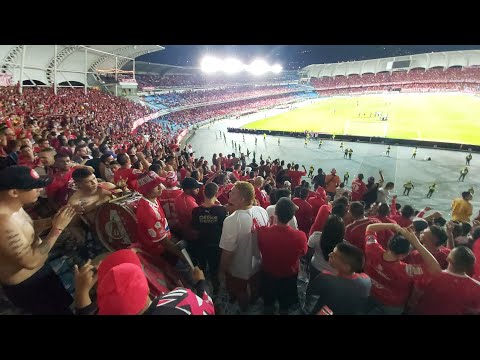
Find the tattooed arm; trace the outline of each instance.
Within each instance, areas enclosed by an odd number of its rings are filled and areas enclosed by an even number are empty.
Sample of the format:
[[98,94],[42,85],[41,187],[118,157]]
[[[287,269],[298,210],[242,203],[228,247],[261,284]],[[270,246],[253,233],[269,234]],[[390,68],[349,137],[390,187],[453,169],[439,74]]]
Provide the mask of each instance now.
[[52,221],[52,229],[46,238],[42,241],[33,234],[34,240],[25,236],[24,232],[19,230],[15,225],[7,221],[3,222],[3,230],[0,234],[0,251],[13,261],[15,261],[24,268],[32,270],[43,264],[47,260],[49,251],[53,246],[64,228],[71,220],[75,213],[72,207],[66,206],[57,213]]

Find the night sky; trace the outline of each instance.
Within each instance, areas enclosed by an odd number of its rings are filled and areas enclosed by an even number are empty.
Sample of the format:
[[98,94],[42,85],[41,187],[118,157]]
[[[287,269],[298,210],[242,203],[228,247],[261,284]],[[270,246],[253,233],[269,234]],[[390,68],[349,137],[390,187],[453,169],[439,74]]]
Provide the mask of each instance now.
[[372,59],[377,58],[432,52],[461,50],[480,49],[480,45],[358,45],[163,45],[165,50],[139,57],[137,60],[155,63],[183,66],[193,66],[198,67],[202,57],[208,54],[223,57],[231,56],[238,58],[243,62],[248,63],[257,57],[262,58],[271,64],[278,63],[282,65],[285,70],[295,70],[311,64],[320,63],[329,63],[347,61]]

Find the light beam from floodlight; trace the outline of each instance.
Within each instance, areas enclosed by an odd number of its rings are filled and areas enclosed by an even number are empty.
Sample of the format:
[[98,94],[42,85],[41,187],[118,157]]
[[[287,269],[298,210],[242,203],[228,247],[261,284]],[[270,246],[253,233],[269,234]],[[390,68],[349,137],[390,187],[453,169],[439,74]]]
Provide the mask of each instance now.
[[248,68],[248,71],[254,75],[261,75],[267,72],[270,68],[268,64],[263,60],[256,60],[252,62]]
[[237,73],[243,70],[244,69],[244,65],[238,60],[233,58],[229,58],[224,60],[223,65],[223,71],[228,74],[232,74]]
[[278,64],[276,64],[271,67],[271,71],[276,74],[280,73],[282,70],[282,66]]
[[207,56],[202,60],[201,65],[201,70],[206,73],[213,73],[218,71],[222,69],[223,67],[223,61],[220,59],[213,57]]

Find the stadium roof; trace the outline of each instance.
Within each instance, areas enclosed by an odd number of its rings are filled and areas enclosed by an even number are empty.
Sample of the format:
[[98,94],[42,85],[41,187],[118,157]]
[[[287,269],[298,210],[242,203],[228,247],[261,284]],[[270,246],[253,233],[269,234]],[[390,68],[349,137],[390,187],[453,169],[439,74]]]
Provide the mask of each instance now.
[[464,51],[456,51],[418,54],[367,60],[327,64],[312,64],[300,70],[302,76],[319,78],[324,77],[344,76],[353,75],[360,75],[368,73],[374,73],[408,70],[418,68],[423,69],[438,68],[436,67],[447,68],[457,66],[465,67],[476,66],[480,66],[480,50],[468,50]]
[[[55,45],[0,45],[0,60],[1,72],[13,75],[13,81],[17,82],[20,78],[20,69],[23,61],[24,69],[23,80],[35,80],[48,85],[53,85],[55,62],[57,70],[57,84],[67,81],[76,81],[81,83],[85,82],[85,67],[89,71],[115,69],[115,55],[117,55],[117,65],[118,69],[122,68],[128,61],[142,55],[164,49],[164,47],[156,45],[57,45],[57,53],[55,58]],[[85,48],[87,48],[87,60],[85,65]],[[24,59],[23,58],[23,49],[26,49]]]
[[[152,63],[148,62],[136,61],[135,64],[135,71],[139,73],[150,73],[164,75],[168,73],[168,75],[186,75],[196,73],[200,73],[201,69],[198,67],[176,66],[172,65]],[[132,70],[133,61],[128,61],[121,70]]]

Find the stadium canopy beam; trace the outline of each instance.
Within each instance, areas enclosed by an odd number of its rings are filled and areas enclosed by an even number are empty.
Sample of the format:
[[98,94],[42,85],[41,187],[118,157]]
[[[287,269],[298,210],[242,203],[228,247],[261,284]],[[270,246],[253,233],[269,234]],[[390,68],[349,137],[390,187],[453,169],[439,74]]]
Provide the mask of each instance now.
[[25,59],[26,53],[27,45],[24,45],[22,51],[21,67],[20,74],[20,94],[23,94],[23,76]]

